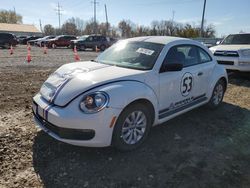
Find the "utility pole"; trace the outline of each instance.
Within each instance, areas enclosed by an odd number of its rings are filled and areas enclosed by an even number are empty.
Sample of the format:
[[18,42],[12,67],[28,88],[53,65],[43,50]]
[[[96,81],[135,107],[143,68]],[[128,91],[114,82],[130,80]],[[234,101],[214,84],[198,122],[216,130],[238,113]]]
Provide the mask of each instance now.
[[59,30],[61,27],[61,17],[62,13],[61,15],[62,8],[59,3],[59,1],[57,7],[55,10],[58,15],[59,26]]
[[97,28],[96,17],[96,5],[100,2],[96,2],[96,0],[95,0],[92,2],[94,5],[94,27],[93,31],[94,29],[94,34],[97,34],[97,30],[96,32]]
[[109,24],[108,20],[107,7],[105,3],[105,8],[106,22],[106,31],[107,29],[106,33],[108,33],[105,35],[109,35]]
[[41,19],[39,19],[40,29],[43,34],[42,22],[41,24]]
[[201,27],[201,31],[200,36],[203,37],[204,24],[204,20],[206,5],[206,0],[204,0],[203,12],[202,17]]
[[13,9],[15,17],[15,20],[17,24],[17,18],[15,6],[14,5]]
[[175,11],[172,11],[172,24],[174,21],[175,15]]

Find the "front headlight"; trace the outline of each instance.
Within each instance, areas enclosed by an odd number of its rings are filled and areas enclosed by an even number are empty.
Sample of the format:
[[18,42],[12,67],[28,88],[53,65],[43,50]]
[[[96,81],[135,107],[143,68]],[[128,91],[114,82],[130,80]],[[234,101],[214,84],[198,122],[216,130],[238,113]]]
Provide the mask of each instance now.
[[45,82],[42,86],[40,90],[40,94],[48,101],[51,101],[55,94],[57,88],[48,83]]
[[84,96],[81,102],[80,103],[80,109],[85,113],[95,113],[100,111],[106,107],[109,101],[109,95],[104,92],[95,92]]
[[212,47],[208,49],[212,52],[213,55],[215,53],[216,49]]
[[240,51],[243,57],[244,56],[250,57],[250,49],[245,49]]

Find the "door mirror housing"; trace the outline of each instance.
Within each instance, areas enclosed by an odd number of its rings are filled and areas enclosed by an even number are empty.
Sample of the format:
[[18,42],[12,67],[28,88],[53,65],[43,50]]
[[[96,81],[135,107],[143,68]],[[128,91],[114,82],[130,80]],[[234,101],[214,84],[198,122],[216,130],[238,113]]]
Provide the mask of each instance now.
[[164,63],[163,67],[162,67],[160,72],[168,72],[181,71],[183,69],[183,65],[179,63]]

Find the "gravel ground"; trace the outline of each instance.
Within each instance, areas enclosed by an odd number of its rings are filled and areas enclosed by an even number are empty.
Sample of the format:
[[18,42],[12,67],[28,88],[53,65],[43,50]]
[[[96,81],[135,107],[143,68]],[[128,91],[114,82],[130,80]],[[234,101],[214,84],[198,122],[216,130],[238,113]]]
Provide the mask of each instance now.
[[[31,108],[32,98],[39,90],[41,85],[52,72],[61,65],[75,60],[71,49],[50,49],[47,54],[43,54],[43,49],[33,46],[31,50],[32,59],[31,63],[24,63],[27,51],[25,46],[19,46],[14,49],[12,57],[7,50],[0,49],[0,78],[1,82],[0,93],[1,98],[0,105],[0,187],[105,187],[109,188],[122,187],[161,187],[220,188],[224,187],[250,188],[250,82],[249,75],[233,73],[230,77],[230,81],[223,104],[219,109],[212,111],[204,107],[189,112],[152,129],[148,139],[142,147],[132,152],[122,153],[110,147],[106,148],[89,148],[72,146],[57,141],[38,129],[33,122]],[[89,51],[79,53],[82,60],[89,60],[96,57],[98,53]]]

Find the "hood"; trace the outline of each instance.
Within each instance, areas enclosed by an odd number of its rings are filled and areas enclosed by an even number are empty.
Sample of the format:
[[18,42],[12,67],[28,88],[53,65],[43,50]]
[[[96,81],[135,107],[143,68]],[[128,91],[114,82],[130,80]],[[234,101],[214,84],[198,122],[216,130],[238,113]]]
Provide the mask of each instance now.
[[[124,80],[135,80],[145,82],[146,75],[149,71],[144,71],[124,68],[108,65],[98,63],[90,61],[85,62],[81,62],[66,64],[61,67],[46,80],[42,87],[40,91],[41,95],[48,100],[52,100],[54,104],[60,106],[64,106],[74,98],[84,92],[95,87],[115,81]],[[46,92],[50,92],[51,99],[45,97]]]
[[250,45],[217,45],[219,46],[215,46],[211,48],[210,49],[214,51],[220,50],[221,51],[237,51],[245,49],[250,49]]

